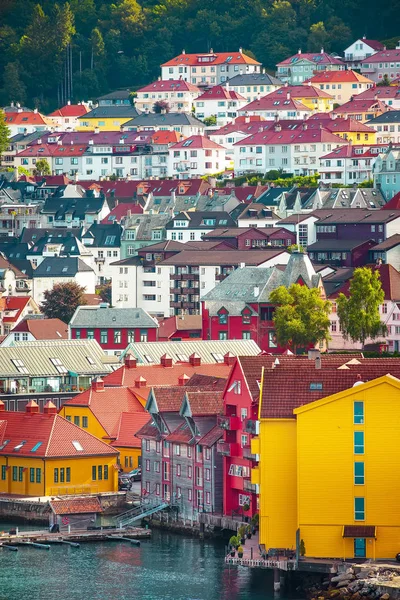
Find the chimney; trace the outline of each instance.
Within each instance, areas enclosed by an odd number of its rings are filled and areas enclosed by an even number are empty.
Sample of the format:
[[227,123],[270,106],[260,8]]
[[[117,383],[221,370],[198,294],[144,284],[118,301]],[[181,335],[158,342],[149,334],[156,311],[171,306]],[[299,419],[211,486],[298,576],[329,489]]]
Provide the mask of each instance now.
[[104,383],[103,379],[100,378],[102,377],[96,377],[92,380],[91,384],[92,390],[98,392],[104,392]]
[[307,130],[308,125],[305,120],[302,124],[302,128],[304,131]]
[[319,369],[321,369],[321,356],[319,355],[320,356],[316,356],[315,361],[315,369],[321,370]]
[[143,376],[139,376],[135,381],[135,387],[137,388],[141,388],[146,386],[147,381]]
[[70,106],[71,105],[71,101],[69,100],[68,99],[67,105]]
[[5,410],[5,406],[4,402],[0,400],[0,412],[4,412]]
[[26,413],[34,414],[39,413],[39,405],[33,400],[31,400],[27,403],[26,408]]
[[200,366],[201,364],[201,357],[196,353],[194,353],[189,356],[189,361],[192,366]]
[[55,404],[50,400],[44,405],[43,412],[45,414],[49,414],[54,415],[52,414],[57,414],[57,408]]
[[286,96],[287,100],[290,100],[291,96],[290,92],[291,91],[287,92]]
[[243,50],[240,46],[239,51],[239,53],[242,54],[243,52]]
[[182,52],[182,54],[185,54],[185,49],[183,49]]
[[302,52],[300,47],[298,50],[298,54],[301,54]]
[[322,46],[321,50],[321,54],[324,54],[324,49]]
[[279,122],[275,122],[274,126],[274,130],[277,132],[280,132],[282,129],[281,124]]
[[99,134],[100,130],[98,127],[95,127],[94,130],[94,134],[97,134],[95,135]]
[[42,145],[42,140],[40,137],[37,141],[37,145]]
[[249,116],[245,116],[245,123],[250,123],[250,117]]
[[311,360],[315,360],[319,355],[320,357],[320,353],[319,349],[313,348],[308,350],[308,359]]
[[38,113],[38,109],[36,107],[33,112],[35,113],[33,114],[37,114]]
[[137,366],[137,358],[130,354],[128,354],[125,356],[124,363],[125,367],[128,369],[136,368]]
[[89,145],[93,145],[94,143],[93,139],[89,139],[88,143]]
[[164,354],[161,358],[160,360],[160,364],[165,367],[172,367],[172,356],[171,358],[168,354]]
[[239,263],[239,268],[245,268],[246,264],[244,262],[240,262],[242,263]]
[[234,364],[236,357],[235,355],[228,351],[224,356],[224,362],[225,364],[230,366]]
[[178,385],[181,386],[185,386],[186,384],[189,380],[190,379],[189,376],[184,373],[178,379]]

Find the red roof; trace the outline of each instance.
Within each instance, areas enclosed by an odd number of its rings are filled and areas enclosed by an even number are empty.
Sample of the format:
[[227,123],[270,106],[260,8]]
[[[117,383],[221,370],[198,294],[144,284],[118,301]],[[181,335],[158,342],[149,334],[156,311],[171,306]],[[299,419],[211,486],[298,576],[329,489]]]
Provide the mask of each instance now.
[[214,445],[218,440],[222,438],[224,433],[222,429],[217,425],[216,425],[199,440],[199,444],[203,446],[210,447]]
[[[31,297],[26,296],[22,297],[9,296],[5,297],[0,297],[0,310],[4,311],[3,314],[3,323],[14,323],[18,321],[22,313],[31,301]],[[10,314],[6,313],[10,310]]]
[[361,41],[370,47],[376,50],[376,51],[383,50],[384,48],[384,44],[376,40],[373,40],[367,39],[363,37],[360,41]]
[[29,332],[38,340],[63,339],[68,339],[68,326],[64,322],[57,318],[43,319],[32,319],[26,318],[13,328],[12,332]]
[[299,52],[299,53],[284,60],[278,63],[277,66],[282,66],[293,65],[299,60],[307,60],[319,65],[329,64],[344,65],[343,61],[334,57],[329,54],[325,52],[317,53],[303,53]]
[[192,391],[190,386],[184,386],[189,403],[191,412],[193,416],[209,416],[222,414],[223,404],[223,390],[198,390]]
[[152,143],[157,145],[171,144],[179,142],[183,136],[179,133],[175,131],[160,130],[152,134],[151,139]]
[[[350,144],[337,149],[327,154],[319,157],[323,159],[330,158],[353,158],[357,159],[370,158],[376,158],[379,153],[377,150],[382,147],[387,149],[387,145],[379,144],[372,146],[354,145]],[[400,206],[393,206],[390,208],[400,208]],[[382,207],[382,208],[386,208],[387,204]]]
[[399,96],[400,98],[400,87],[391,85],[389,86],[375,86],[371,87],[357,95],[357,99],[372,99],[377,98],[383,101],[387,99],[395,99]]
[[325,129],[320,128],[318,129],[307,129],[289,130],[260,132],[250,136],[234,144],[235,146],[250,145],[282,145],[297,144],[301,143],[305,144],[310,143],[328,143],[345,144],[349,143],[345,140]]
[[103,509],[102,508],[99,499],[96,497],[86,497],[78,498],[69,498],[60,500],[58,499],[53,499],[49,502],[54,514],[59,515],[81,514],[92,513],[101,513]]
[[60,156],[64,157],[75,156],[81,156],[86,152],[87,146],[86,144],[80,146],[72,145],[57,145],[52,153],[53,156]]
[[165,440],[169,442],[178,443],[188,443],[194,439],[193,435],[187,423],[183,421],[183,423],[168,435],[166,436]]
[[189,82],[180,79],[178,80],[159,80],[145,86],[137,90],[137,93],[154,92],[179,92],[186,91],[199,92],[199,88]]
[[224,149],[224,147],[214,142],[208,138],[204,136],[200,135],[193,135],[178,143],[172,146],[173,150],[184,148],[189,150],[202,148],[205,149]]
[[[52,457],[81,457],[95,455],[116,455],[117,451],[113,449],[107,444],[76,425],[57,414],[49,414],[5,411],[0,413],[0,422],[4,421],[7,425],[0,430],[0,446],[8,441],[0,451],[0,455],[7,456]],[[24,440],[25,444],[18,448]]]
[[400,209],[400,191],[393,196],[393,198],[382,207],[382,210],[387,210]]
[[332,112],[336,114],[341,113],[363,113],[371,111],[376,111],[385,112],[390,109],[383,102],[379,100],[371,99],[359,99],[357,95],[356,97],[348,102],[334,109]]
[[26,112],[22,111],[20,112],[9,112],[5,113],[5,121],[7,125],[19,125],[23,126],[30,125],[47,125],[43,117],[40,113],[32,111]]
[[[261,63],[239,51],[239,52],[210,53],[196,54],[186,54],[184,52],[163,64],[160,66],[176,66],[180,65],[193,66],[204,66],[220,64],[227,64],[231,65],[240,64],[247,64],[260,65]],[[207,57],[209,60],[205,61],[203,60]]]
[[53,144],[38,144],[29,146],[22,151],[16,154],[17,157],[29,157],[52,156],[58,146]]
[[[374,265],[369,267],[373,270],[377,269],[379,270],[381,285],[385,295],[385,300],[390,300],[394,302],[400,302],[400,274],[391,264],[382,264],[378,266]],[[335,290],[329,297],[329,299],[335,299],[342,293],[347,296],[349,294],[351,279],[348,279],[340,288]]]
[[143,208],[140,204],[134,203],[120,203],[111,210],[111,212],[100,222],[103,224],[120,223],[122,219],[128,215],[128,211],[131,214],[143,214]]
[[344,70],[324,71],[317,73],[311,78],[304,83],[310,82],[313,84],[320,84],[332,82],[345,83],[350,83],[357,82],[364,83],[373,82],[364,76],[350,69],[348,70]]
[[333,99],[332,95],[321,89],[317,86],[314,86],[310,83],[302,85],[286,85],[268,94],[268,97],[272,97],[276,99],[279,99],[287,96],[285,95],[289,93],[291,97],[296,99],[307,98],[314,98],[319,97]]
[[147,412],[140,412],[131,413],[123,412],[120,417],[118,429],[115,440],[110,444],[114,447],[137,448],[141,448],[141,441],[135,434],[147,423],[152,420]]
[[201,315],[183,315],[181,316],[174,316],[159,320],[159,340],[171,338],[176,332],[179,336],[179,331],[197,331],[201,332],[202,326],[202,320]]
[[99,422],[110,438],[114,438],[117,436],[122,413],[144,413],[144,408],[137,398],[133,390],[126,387],[105,387],[104,390],[95,391],[92,387],[64,403],[66,416],[68,406],[87,406]]
[[206,91],[201,95],[196,98],[196,102],[199,100],[203,101],[206,100],[217,100],[223,98],[229,100],[241,100],[245,102],[247,100],[243,96],[233,90],[227,89],[221,85],[216,85]]
[[50,117],[80,117],[86,114],[88,110],[84,104],[68,104],[56,110],[48,115]]
[[374,63],[389,62],[400,62],[400,49],[392,49],[390,50],[385,50],[379,51],[371,56],[364,59],[361,63],[362,68],[366,64]]
[[271,98],[272,93],[259,99],[252,101],[241,109],[243,111],[265,111],[267,110],[276,112],[284,110],[285,111],[304,111],[311,112],[311,109],[307,107],[303,104],[289,95],[289,97],[285,97]]

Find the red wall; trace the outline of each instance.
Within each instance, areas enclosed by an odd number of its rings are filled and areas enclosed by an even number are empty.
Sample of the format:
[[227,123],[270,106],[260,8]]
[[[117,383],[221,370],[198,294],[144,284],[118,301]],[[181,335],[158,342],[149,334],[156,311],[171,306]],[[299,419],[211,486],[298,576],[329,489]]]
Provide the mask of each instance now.
[[[108,334],[108,344],[101,344],[101,331],[105,331],[105,328],[98,328],[94,329],[94,338],[104,350],[124,350],[128,345],[128,331],[134,330],[135,334],[135,342],[140,342],[140,330],[146,328],[135,328],[129,327],[121,329],[121,343],[117,344],[114,343],[114,328],[107,328]],[[71,328],[71,335],[72,339],[76,339],[76,329],[80,329],[80,339],[87,339],[87,328]],[[147,329],[148,341],[157,341],[157,327]]]

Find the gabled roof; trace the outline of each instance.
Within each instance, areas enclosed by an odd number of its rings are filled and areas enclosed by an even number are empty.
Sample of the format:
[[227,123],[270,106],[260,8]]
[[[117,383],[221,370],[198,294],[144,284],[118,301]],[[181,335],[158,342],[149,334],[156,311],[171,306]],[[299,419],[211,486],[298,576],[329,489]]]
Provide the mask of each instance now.
[[[4,411],[0,413],[0,423],[5,422],[7,426],[0,428],[0,447],[4,445],[0,455],[9,456],[55,458],[60,457],[77,458],[91,456],[117,456],[118,452],[104,442],[57,414],[48,414]],[[25,444],[18,448],[24,440]],[[3,444],[8,440],[7,444]]]
[[399,210],[400,208],[400,192],[397,192],[390,201],[386,203],[383,207],[383,209],[388,210],[394,210],[392,209]]
[[159,320],[159,339],[169,338],[176,333],[179,338],[179,331],[201,331],[202,327],[202,322],[201,315],[183,315],[179,316],[173,316]]
[[335,108],[332,112],[335,114],[361,113],[365,113],[371,111],[379,111],[383,113],[390,110],[387,105],[380,100],[373,99],[358,99],[356,95],[352,100]]
[[111,222],[113,223],[100,223],[94,222],[82,237],[82,242],[86,239],[91,239],[94,241],[90,245],[91,248],[95,247],[100,248],[120,248],[121,243],[122,227],[119,223]]
[[369,245],[371,247],[375,245],[375,243],[373,240],[331,239],[326,238],[318,241],[314,243],[307,246],[307,252],[326,251],[348,251],[350,252],[360,247],[360,246]]
[[53,215],[56,221],[64,221],[66,214],[70,215],[72,219],[84,220],[87,214],[93,214],[97,215],[102,210],[105,201],[104,197],[82,197],[76,198],[50,197],[45,200],[44,206],[41,211],[42,214]]
[[317,217],[318,219],[317,225],[330,223],[334,224],[349,223],[361,223],[365,222],[370,223],[385,223],[400,218],[400,210],[384,211],[382,210],[376,211],[360,208],[340,208],[336,209],[320,209],[313,212],[312,215]]
[[160,130],[152,134],[151,138],[151,142],[156,145],[167,145],[176,143],[180,141],[183,135],[176,131]]
[[239,86],[256,85],[254,86],[263,85],[267,86],[270,85],[277,85],[282,86],[283,84],[281,80],[267,73],[242,73],[234,76],[230,78],[224,85],[227,83],[231,86]]
[[240,109],[242,112],[255,111],[274,111],[277,113],[280,111],[291,111],[312,112],[312,110],[296,99],[289,97],[270,98],[271,94],[251,102]]
[[400,110],[387,110],[387,111],[380,115],[368,121],[368,124],[373,125],[383,123],[399,123],[400,121]]
[[159,113],[161,114],[153,113],[143,113],[129,121],[124,123],[124,127],[144,127],[179,126],[190,125],[194,127],[198,127],[204,129],[204,123],[193,116],[192,114],[183,112],[171,112],[167,113]]
[[185,149],[208,149],[225,150],[225,148],[215,142],[204,136],[200,135],[193,135],[177,143],[172,146],[172,150]]
[[41,114],[36,111],[25,111],[21,110],[21,112],[5,112],[5,121],[6,125],[18,125],[25,126],[29,125],[40,126],[46,126],[46,122]]
[[22,314],[25,309],[30,305],[36,305],[33,300],[30,296],[24,296],[20,297],[12,296],[0,297],[0,309],[3,313],[2,319],[3,323],[8,324],[14,324],[18,321]]
[[259,145],[285,145],[315,143],[347,144],[348,142],[340,137],[323,128],[309,129],[306,122],[302,128],[298,130],[284,130],[278,131],[274,130],[258,132],[242,140],[235,143],[234,146]]
[[70,328],[127,328],[157,328],[158,326],[155,320],[142,308],[111,308],[107,306],[100,305],[98,306],[79,306],[76,310],[69,324]]
[[216,85],[206,91],[196,98],[196,102],[198,101],[217,100],[221,99],[246,101],[246,99],[241,95],[233,90],[227,88],[222,85]]
[[212,250],[199,251],[189,250],[180,252],[163,260],[160,264],[165,265],[216,266],[236,266],[244,262],[248,265],[259,265],[281,254],[285,257],[285,250],[281,249],[274,249],[266,249],[246,250],[245,255],[239,250]]
[[[366,265],[373,270],[379,270],[381,285],[385,295],[385,300],[390,300],[394,302],[400,302],[400,274],[391,264],[383,264],[379,265]],[[335,299],[341,293],[348,295],[350,290],[351,278],[348,278],[340,288],[335,288],[334,292],[328,297],[331,299]]]
[[376,40],[368,39],[364,37],[362,38],[360,38],[357,40],[356,41],[362,42],[377,51],[385,49],[384,48],[384,44]]
[[377,52],[371,56],[364,59],[361,63],[361,67],[373,63],[395,62],[399,62],[400,58],[400,48],[395,48],[397,49],[392,49],[388,50],[388,49],[381,50]]
[[385,251],[395,247],[399,245],[400,243],[400,234],[394,234],[382,242],[374,246],[372,250],[375,252],[376,251]]
[[277,66],[291,66],[295,64],[300,60],[305,60],[314,63],[318,65],[325,64],[330,65],[328,64],[344,65],[343,61],[327,53],[322,51],[319,53],[302,53],[300,50],[298,53],[278,63]]
[[84,261],[77,257],[46,257],[34,271],[32,276],[35,278],[49,277],[50,278],[58,277],[63,278],[68,278],[75,277],[78,272],[88,272],[93,273],[93,269],[87,265]]
[[347,70],[342,70],[324,71],[314,74],[313,77],[306,81],[305,84],[309,82],[313,84],[330,83],[330,82],[337,83],[351,83],[355,82],[364,83],[369,83],[373,84],[373,81],[355,71],[349,69]]
[[57,109],[48,115],[50,117],[79,117],[85,115],[88,111],[87,107],[83,104],[68,104],[58,109]]
[[136,435],[137,432],[151,420],[149,414],[143,411],[142,412],[131,413],[123,412],[120,417],[118,429],[115,440],[110,445],[117,448],[141,448],[141,440]]
[[199,92],[199,88],[196,86],[182,79],[174,80],[162,80],[160,79],[137,90],[137,93],[154,92],[183,92],[187,91],[194,92]]
[[[260,65],[261,63],[243,53],[241,50],[234,52],[216,52],[210,51],[209,53],[187,54],[184,52],[163,64],[160,67],[171,66],[176,66],[181,65],[194,66],[198,65],[203,66],[221,64],[245,64]],[[207,63],[204,59],[208,59]]]
[[[182,211],[174,216],[166,225],[166,230],[175,229],[174,224],[178,221],[188,221],[188,229],[220,228],[233,227],[235,226],[235,222],[226,211]],[[206,219],[215,221],[213,224],[206,225],[204,222]]]
[[223,391],[214,389],[212,390],[195,390],[187,386],[182,386],[186,391],[184,397],[184,402],[181,411],[183,414],[194,417],[197,416],[217,415],[222,413],[224,403],[223,398]]
[[63,339],[68,339],[68,327],[64,322],[57,318],[41,319],[34,319],[27,317],[13,328],[12,332],[30,332],[36,340]]
[[59,515],[84,514],[91,513],[101,513],[103,510],[97,497],[81,497],[83,498],[73,497],[74,498],[56,499],[52,499],[49,503],[54,514]]
[[375,85],[357,95],[357,99],[367,99],[378,98],[383,101],[390,99],[395,99],[400,97],[400,87],[394,85],[382,86],[377,86]]
[[126,104],[121,104],[117,105],[100,105],[89,112],[85,114],[81,117],[78,118],[85,121],[89,119],[114,118],[131,119],[137,117],[140,113],[134,106]]

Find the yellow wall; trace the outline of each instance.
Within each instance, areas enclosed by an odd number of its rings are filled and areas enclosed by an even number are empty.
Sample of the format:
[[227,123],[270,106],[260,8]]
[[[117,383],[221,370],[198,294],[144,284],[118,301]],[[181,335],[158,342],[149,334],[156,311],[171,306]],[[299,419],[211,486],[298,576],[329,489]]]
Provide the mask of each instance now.
[[265,549],[274,548],[295,548],[297,521],[296,474],[296,420],[260,420],[260,458],[258,470],[253,476],[254,481],[259,480],[260,490],[260,543],[265,545]]
[[[6,465],[10,467],[6,473],[6,480],[2,480],[0,475],[0,492],[8,494],[19,494],[29,496],[44,496],[65,495],[87,493],[96,493],[113,492],[118,490],[118,471],[113,467],[117,462],[117,456],[106,456],[57,459],[43,459],[19,456],[7,457],[1,456],[0,465]],[[60,470],[58,483],[54,483],[54,469],[67,468],[71,469],[71,482],[60,482]],[[98,480],[96,470],[96,480],[92,480],[92,465],[102,465],[104,473],[104,465],[108,465],[108,480]],[[30,483],[30,467],[41,469],[41,483],[37,485],[35,471],[35,483]],[[25,468],[23,475],[23,481],[13,481],[13,466],[18,467],[18,479],[19,467]]]
[[[367,557],[393,558],[399,550],[400,528],[398,501],[400,489],[400,481],[397,476],[400,466],[400,456],[398,450],[398,442],[400,435],[400,383],[393,384],[384,377],[372,382],[331,397],[328,401],[322,400],[297,410],[297,465],[298,487],[298,524],[300,528],[300,537],[304,539],[307,557],[354,557],[353,539],[342,540],[342,529],[343,525],[376,525],[377,541],[367,539]],[[354,521],[354,497],[365,497],[365,521]],[[354,479],[354,461],[365,462],[365,485],[355,485]],[[364,401],[364,425],[354,425],[353,411],[354,401]],[[364,431],[365,455],[354,453],[354,431]]]
[[352,86],[354,82],[345,82],[341,81],[338,83],[334,82],[324,83],[313,83],[313,87],[317,87],[333,96],[335,103],[341,105],[349,101],[354,97],[370,88],[374,83],[370,80],[367,82],[357,82],[357,88],[353,88]]
[[[333,132],[334,134],[339,136],[344,139],[351,141],[354,145],[361,145],[376,144],[376,134],[375,130],[370,132]],[[359,158],[362,158],[361,154]]]
[[333,106],[334,100],[331,98],[318,97],[314,98],[306,97],[301,97],[293,96],[296,100],[300,102],[312,110],[318,112],[329,112],[333,110]]
[[[121,125],[131,120],[133,117],[119,118],[88,118],[84,116],[79,119],[76,131],[84,131],[88,132],[93,131],[96,127],[101,131],[118,131]],[[84,122],[88,122],[88,126],[83,125]],[[104,125],[100,125],[100,123],[104,123]]]
[[[120,465],[124,472],[128,472],[138,467],[139,465],[139,458],[141,455],[141,448],[127,448],[119,447],[115,448],[120,452]],[[125,466],[125,460],[126,456],[128,459],[128,464],[129,465]],[[130,461],[129,459],[133,459]],[[132,467],[131,465],[132,462]]]

